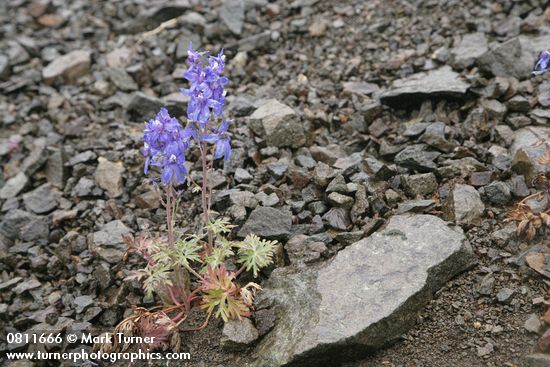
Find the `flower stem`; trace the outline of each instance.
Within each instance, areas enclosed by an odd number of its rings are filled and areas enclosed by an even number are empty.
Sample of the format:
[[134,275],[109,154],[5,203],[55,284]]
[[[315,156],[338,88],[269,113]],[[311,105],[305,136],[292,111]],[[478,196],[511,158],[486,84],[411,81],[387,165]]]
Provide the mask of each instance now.
[[168,243],[170,247],[174,247],[174,242],[173,219],[173,206],[172,189],[171,185],[166,185],[166,207],[165,205],[166,211],[167,228],[168,234]]
[[[203,177],[201,195],[202,193],[202,204],[204,225],[208,227],[209,221],[209,214],[210,188],[208,183],[208,179],[209,169],[207,163],[207,148],[205,142],[200,142],[200,148],[202,164],[202,173]],[[213,235],[212,231],[208,228],[208,242],[206,248],[206,253],[210,254],[213,248]]]

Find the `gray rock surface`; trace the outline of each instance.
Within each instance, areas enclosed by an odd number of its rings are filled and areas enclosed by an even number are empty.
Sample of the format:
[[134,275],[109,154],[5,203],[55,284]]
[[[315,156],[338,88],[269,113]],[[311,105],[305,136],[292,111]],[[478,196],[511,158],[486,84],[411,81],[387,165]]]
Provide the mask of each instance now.
[[305,135],[303,127],[296,112],[291,108],[274,99],[266,100],[250,117],[249,123],[254,132],[265,140],[269,146],[282,147],[297,147],[302,146],[305,142]]
[[0,199],[7,199],[15,197],[23,190],[28,183],[28,178],[23,171],[18,173],[18,174],[11,178],[6,181],[4,185],[0,189]]
[[104,260],[111,264],[115,264],[121,261],[126,250],[126,246],[123,242],[122,235],[130,233],[132,232],[121,220],[115,220],[106,224],[98,231],[91,235],[91,240],[89,244],[89,248],[91,252],[97,254],[99,258]]
[[383,103],[390,104],[394,102],[402,102],[410,97],[428,97],[432,98],[436,96],[461,97],[465,95],[470,85],[461,79],[459,74],[453,71],[450,66],[444,66],[440,68],[426,73],[418,73],[404,79],[399,79],[395,81],[390,89],[380,95],[380,99]]
[[222,335],[221,344],[224,349],[235,351],[243,349],[258,339],[259,335],[258,330],[254,326],[251,320],[247,318],[243,318],[242,320],[230,320],[224,324]]
[[513,158],[512,163],[512,169],[517,172],[524,175],[529,183],[538,173],[546,173],[550,172],[550,166],[548,165],[539,163],[538,160],[544,156],[546,152],[545,144],[540,144],[546,139],[550,138],[550,129],[546,127],[530,126],[514,131],[513,142],[509,149],[510,154]]
[[43,184],[37,188],[23,195],[23,201],[27,209],[37,214],[42,214],[50,212],[56,208],[58,204],[58,199],[61,195],[58,191],[53,188],[50,184]]
[[452,50],[451,53],[453,61],[452,62],[453,66],[461,69],[463,68],[467,68],[473,65],[477,59],[485,53],[488,49],[488,45],[486,37],[484,33],[478,32],[464,35],[457,47]]
[[117,163],[111,162],[101,156],[98,160],[99,163],[96,170],[95,175],[95,180],[97,185],[106,191],[110,198],[115,198],[121,196],[123,193],[123,174],[125,170],[123,165],[119,162]]
[[292,224],[292,217],[291,213],[285,210],[268,207],[257,207],[250,215],[248,219],[238,233],[238,237],[245,237],[249,234],[254,234],[262,238],[269,239],[283,239],[288,237]]
[[434,216],[427,215],[397,216],[391,218],[384,230],[349,246],[340,252],[326,265],[299,272],[293,272],[287,269],[276,269],[270,278],[258,305],[263,308],[270,306],[275,308],[278,320],[273,330],[264,337],[254,352],[257,358],[254,365],[263,367],[336,365],[344,359],[363,354],[380,347],[395,339],[414,325],[416,312],[428,302],[433,294],[451,278],[471,266],[474,258],[471,248],[460,228],[449,227],[444,221]]
[[241,35],[245,12],[245,7],[244,0],[224,0],[222,5],[219,10],[219,15],[221,19],[231,32],[237,35]]
[[91,52],[84,50],[75,50],[54,60],[43,69],[42,74],[45,83],[50,84],[61,78],[66,83],[73,83],[80,77],[89,73],[91,62]]
[[458,184],[453,189],[452,194],[449,198],[449,208],[451,217],[457,224],[474,225],[480,223],[485,207],[481,200],[479,192],[473,187],[468,185]]

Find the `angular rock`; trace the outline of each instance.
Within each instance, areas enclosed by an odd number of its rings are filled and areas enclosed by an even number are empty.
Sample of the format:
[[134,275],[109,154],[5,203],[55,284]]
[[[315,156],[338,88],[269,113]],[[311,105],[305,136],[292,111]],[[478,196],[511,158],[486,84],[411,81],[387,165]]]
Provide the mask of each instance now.
[[97,185],[106,191],[109,197],[113,198],[117,198],[123,194],[123,174],[125,170],[121,162],[115,163],[109,161],[103,157],[99,157],[98,160],[99,163],[96,170],[95,175],[95,181]]
[[525,357],[525,360],[527,364],[527,367],[549,367],[550,365],[550,354],[538,353],[534,353],[536,354],[531,354]]
[[245,237],[249,234],[254,234],[262,238],[269,239],[285,239],[289,236],[292,224],[292,217],[291,213],[285,210],[268,207],[257,207],[250,215],[248,219],[238,233],[238,237]]
[[513,158],[512,163],[512,169],[517,172],[524,175],[529,183],[539,173],[550,173],[550,165],[539,163],[539,159],[545,156],[547,149],[545,145],[540,143],[544,140],[550,138],[550,129],[545,127],[536,127],[530,126],[515,131],[514,135],[513,142],[509,149],[510,154]]
[[482,71],[489,73],[495,76],[511,76],[520,80],[525,79],[530,77],[532,68],[537,54],[533,54],[527,50],[525,42],[516,37],[505,42],[494,45],[486,52],[478,58],[477,63]]
[[305,135],[303,127],[296,112],[291,108],[281,103],[275,99],[269,99],[262,104],[249,118],[250,126],[255,133],[266,140],[268,146],[283,147],[292,147],[296,148],[304,145],[305,141]]
[[65,181],[67,176],[67,170],[65,166],[66,160],[65,152],[63,148],[57,149],[52,152],[49,157],[46,164],[46,177],[48,182],[55,187],[59,189],[63,189],[65,185]]
[[5,214],[0,223],[0,233],[11,240],[20,239],[28,241],[35,240],[42,240],[48,237],[49,231],[48,222],[46,217],[40,217],[19,209],[11,209]]
[[459,74],[453,71],[450,66],[445,66],[427,73],[418,73],[404,79],[396,80],[388,91],[384,92],[380,95],[381,102],[385,104],[399,104],[411,98],[431,98],[440,96],[447,97],[463,97],[469,88],[469,84],[461,79]]
[[219,15],[221,19],[231,32],[236,35],[241,35],[242,29],[245,13],[245,4],[244,0],[224,0],[222,5],[219,10]]
[[404,191],[411,197],[421,196],[430,194],[437,190],[438,185],[436,177],[433,173],[427,173],[425,174],[419,174],[407,176],[402,176],[402,183]]
[[251,344],[259,338],[258,330],[255,328],[251,320],[247,318],[243,318],[242,320],[230,320],[224,324],[222,335],[221,344],[224,349],[233,351],[242,350]]
[[493,204],[503,206],[508,204],[511,202],[512,198],[511,192],[509,186],[503,182],[499,181],[490,184],[480,189],[480,192],[483,199]]
[[425,306],[435,292],[454,276],[471,266],[474,260],[472,250],[463,233],[459,228],[449,226],[439,218],[429,215],[393,216],[385,229],[341,250],[327,265],[294,272],[288,269],[276,269],[271,275],[258,303],[261,307],[270,306],[276,310],[277,322],[273,330],[264,337],[254,351],[255,361],[253,365],[262,367],[338,365],[350,357],[357,357],[381,347],[399,337],[414,325],[417,312]]
[[114,220],[104,225],[102,229],[92,234],[90,243],[89,244],[89,248],[91,252],[98,255],[102,259],[111,264],[116,264],[120,262],[127,248],[123,241],[122,236],[132,232],[121,220]]
[[131,98],[127,108],[127,111],[134,120],[139,121],[144,121],[153,118],[158,112],[160,108],[164,106],[163,101],[157,98],[148,95],[142,92],[134,92],[131,96]]
[[347,230],[351,223],[349,214],[347,210],[343,208],[331,208],[327,213],[323,215],[322,219],[332,228],[339,230]]
[[26,156],[21,165],[21,170],[24,171],[27,176],[32,176],[46,161],[48,157],[46,153],[46,145],[47,143],[45,138],[41,137],[33,140],[33,146],[29,154]]
[[421,144],[411,145],[402,150],[395,156],[394,161],[398,165],[421,172],[429,172],[435,170],[437,166],[434,160],[442,154],[440,152],[426,151],[426,146]]
[[29,210],[37,214],[44,214],[50,212],[56,208],[58,204],[58,199],[61,195],[49,184],[43,184],[37,188],[23,195],[23,201],[27,210]]
[[481,200],[479,192],[473,187],[468,185],[456,184],[448,200],[448,208],[450,216],[457,224],[474,225],[478,225],[481,223],[481,219],[485,209],[483,202]]
[[7,181],[0,189],[0,199],[7,199],[16,197],[26,186],[28,183],[28,178],[24,172],[19,172],[17,175],[7,180]]
[[487,39],[484,33],[479,32],[475,33],[465,34],[462,38],[458,46],[451,51],[453,66],[459,69],[469,68],[474,64],[476,60],[488,50],[488,46]]
[[57,58],[44,68],[42,72],[43,79],[46,84],[51,84],[60,78],[65,83],[74,83],[79,78],[89,73],[91,64],[91,52],[84,50],[76,50]]

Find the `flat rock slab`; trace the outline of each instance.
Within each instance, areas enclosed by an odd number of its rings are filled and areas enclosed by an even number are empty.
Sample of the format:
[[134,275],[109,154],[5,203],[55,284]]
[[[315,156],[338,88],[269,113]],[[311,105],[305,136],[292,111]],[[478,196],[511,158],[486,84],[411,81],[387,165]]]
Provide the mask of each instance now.
[[334,365],[348,359],[356,358],[383,346],[403,334],[415,324],[416,312],[425,306],[435,292],[453,277],[471,266],[475,259],[470,246],[460,228],[448,226],[443,220],[431,215],[397,215],[391,218],[384,230],[353,244],[341,251],[326,265],[297,272],[284,268],[274,271],[259,302],[259,308],[273,307],[277,316],[276,326],[260,343],[255,350],[255,366],[305,366]]
[[469,84],[461,79],[459,74],[453,71],[450,66],[445,66],[427,73],[420,73],[414,74],[409,77],[395,81],[390,89],[380,95],[381,102],[385,104],[399,104],[404,103],[411,97],[421,98],[432,97],[463,97],[469,88]]

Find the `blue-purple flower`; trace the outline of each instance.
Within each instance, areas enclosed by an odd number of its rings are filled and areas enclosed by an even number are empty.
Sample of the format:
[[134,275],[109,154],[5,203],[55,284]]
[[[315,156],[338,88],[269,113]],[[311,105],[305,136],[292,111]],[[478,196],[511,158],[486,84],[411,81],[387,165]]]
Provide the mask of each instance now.
[[534,66],[532,73],[534,75],[541,75],[545,73],[548,69],[550,62],[550,51],[542,51],[539,55],[539,56]]
[[228,79],[220,74],[224,71],[225,63],[225,57],[222,50],[217,56],[210,56],[208,65],[204,66],[200,58],[206,53],[194,51],[190,42],[188,50],[188,59],[189,69],[182,74],[189,81],[190,85],[189,89],[181,89],[182,93],[191,98],[187,110],[187,116],[190,121],[194,123],[198,123],[202,129],[206,128],[212,114],[213,117],[220,117],[223,113],[223,108],[225,104],[225,93],[224,86],[228,83]]
[[176,118],[171,117],[165,108],[161,108],[160,112],[146,124],[144,132],[144,145],[142,152],[146,159],[144,173],[147,174],[150,166],[157,166],[162,169],[161,180],[162,184],[180,184],[184,183],[186,178],[185,153],[188,147],[190,136],[181,126]]
[[207,134],[202,137],[202,140],[207,142],[216,144],[214,152],[214,158],[217,159],[224,157],[224,160],[229,160],[231,153],[231,148],[230,144],[231,138],[228,132],[229,124],[227,120],[223,120],[218,129],[215,133],[211,134]]

